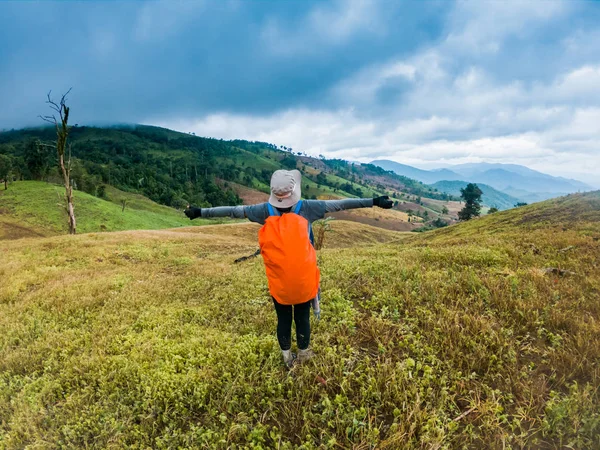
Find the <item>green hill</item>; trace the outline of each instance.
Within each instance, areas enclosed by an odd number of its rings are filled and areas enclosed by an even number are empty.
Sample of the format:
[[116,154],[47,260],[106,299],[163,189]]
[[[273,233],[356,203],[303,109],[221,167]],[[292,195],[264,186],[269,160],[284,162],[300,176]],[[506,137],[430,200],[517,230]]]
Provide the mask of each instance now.
[[[203,138],[156,127],[136,125],[135,126],[95,127],[75,126],[71,128],[70,141],[74,160],[72,178],[77,189],[96,196],[103,185],[113,186],[124,191],[139,193],[160,204],[180,208],[189,203],[205,206],[215,206],[241,203],[241,199],[230,189],[220,187],[215,180],[224,180],[265,192],[269,192],[269,183],[272,171],[283,168],[297,168],[303,172],[303,191],[306,198],[323,196],[358,197],[387,193],[394,195],[401,193],[440,199],[448,197],[420,183],[373,166],[350,164],[344,161],[312,158],[289,149],[285,150],[268,143],[235,140],[231,141]],[[40,144],[55,141],[55,133],[52,128],[42,127],[0,133],[0,154],[9,155],[13,160],[13,179],[57,180],[55,157],[51,149]]]
[[[521,200],[497,190],[485,184],[476,183],[483,193],[482,198],[483,204],[492,207],[496,207],[500,210],[510,209]],[[455,180],[456,181],[441,181],[431,184],[431,187],[456,197],[461,197],[460,189],[467,186],[468,182]]]
[[[182,212],[153,202],[140,195],[120,191],[109,186],[103,199],[78,191],[74,191],[74,199],[78,233],[143,229],[157,229],[190,226],[190,221]],[[67,219],[64,210],[64,186],[35,181],[20,181],[12,184],[8,190],[0,190],[0,239],[45,235],[68,233]],[[194,225],[215,223],[207,220],[195,220]],[[122,201],[125,201],[125,207],[123,211]]]
[[[318,253],[322,272],[322,320],[314,323],[313,344],[317,357],[287,373],[282,366],[275,336],[275,314],[266,287],[261,258],[234,265],[232,261],[256,248],[256,226],[249,224],[96,234],[15,240],[3,242],[0,282],[0,448],[372,448],[600,448],[600,270],[600,192],[574,195],[502,212],[428,233],[381,236],[383,231],[355,223],[327,234],[327,243],[335,244],[343,232],[346,248],[331,244]],[[369,236],[374,245],[360,239]]]

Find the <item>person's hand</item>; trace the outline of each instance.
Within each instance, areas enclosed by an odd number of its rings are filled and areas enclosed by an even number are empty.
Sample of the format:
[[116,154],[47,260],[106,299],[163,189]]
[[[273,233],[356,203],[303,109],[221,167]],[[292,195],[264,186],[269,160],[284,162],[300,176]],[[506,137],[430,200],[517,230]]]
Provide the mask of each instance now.
[[393,204],[393,203],[389,198],[389,196],[385,195],[387,196],[382,196],[374,198],[373,201],[373,205],[384,209],[388,209],[392,208]]
[[201,216],[201,208],[199,208],[192,206],[188,205],[186,209],[184,210],[184,214],[191,220]]

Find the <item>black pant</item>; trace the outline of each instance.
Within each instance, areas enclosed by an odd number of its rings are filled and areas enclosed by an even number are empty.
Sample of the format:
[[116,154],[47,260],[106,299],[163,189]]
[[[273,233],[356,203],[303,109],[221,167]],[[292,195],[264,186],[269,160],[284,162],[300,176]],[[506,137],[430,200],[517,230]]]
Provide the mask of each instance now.
[[285,305],[279,304],[274,298],[273,300],[278,319],[277,332],[277,337],[281,350],[290,350],[291,346],[291,337],[292,315],[296,325],[296,333],[298,349],[307,349],[310,343],[310,313],[311,301],[305,303],[294,305]]

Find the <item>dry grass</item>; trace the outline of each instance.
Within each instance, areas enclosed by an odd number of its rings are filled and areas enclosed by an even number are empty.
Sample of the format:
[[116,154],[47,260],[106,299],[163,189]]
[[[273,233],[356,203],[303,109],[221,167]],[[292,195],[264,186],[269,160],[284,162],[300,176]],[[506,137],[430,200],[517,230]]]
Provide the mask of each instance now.
[[408,223],[408,214],[397,210],[383,210],[378,208],[370,210],[362,209],[342,211],[328,214],[330,216],[340,220],[351,221],[388,230],[397,231],[410,231],[421,226],[416,223],[422,219],[414,217]]
[[[274,333],[275,321],[259,257],[234,266],[231,261],[256,249],[256,226],[234,225],[145,232],[138,231],[5,241],[0,249],[0,448],[297,448],[543,448],[600,448],[600,194],[596,193],[521,208],[422,235],[390,233],[388,242],[371,245],[345,245],[381,239],[382,230],[334,221],[335,232],[326,239],[347,248],[328,248],[319,253],[323,277],[322,321],[315,323],[313,345],[318,357],[288,374],[282,367]],[[561,277],[545,274],[545,267],[559,267],[575,274]]]

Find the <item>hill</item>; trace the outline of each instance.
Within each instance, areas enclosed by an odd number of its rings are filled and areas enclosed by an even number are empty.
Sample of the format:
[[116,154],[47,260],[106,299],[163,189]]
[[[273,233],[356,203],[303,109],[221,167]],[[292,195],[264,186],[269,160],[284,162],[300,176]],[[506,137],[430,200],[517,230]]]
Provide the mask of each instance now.
[[[160,204],[180,208],[189,202],[203,207],[242,203],[233,190],[217,185],[218,179],[267,193],[271,174],[275,170],[297,168],[303,172],[303,193],[305,198],[315,198],[320,196],[365,197],[386,193],[393,195],[401,193],[439,199],[446,198],[420,182],[385,171],[375,166],[350,164],[345,161],[313,158],[288,148],[280,148],[268,143],[235,140],[231,141],[203,138],[156,127],[136,125],[132,126],[96,127],[74,126],[69,134],[74,162],[72,178],[77,189],[96,196],[101,185],[110,185],[122,190],[141,194]],[[10,155],[13,160],[13,177],[20,179],[47,180],[58,179],[55,172],[55,156],[50,149],[40,144],[54,141],[55,136],[53,128],[41,127],[0,133],[0,154]]]
[[523,166],[512,164],[500,164],[480,163],[456,165],[448,168],[427,171],[386,160],[379,160],[372,163],[401,175],[408,176],[425,183],[432,184],[443,181],[454,181],[473,182],[479,184],[485,184],[495,189],[525,202],[539,201],[570,193],[593,190],[593,188],[586,184],[579,181],[553,176],[536,171]]
[[[478,187],[483,191],[482,200],[483,204],[492,207],[496,207],[501,210],[513,208],[520,200],[497,190],[483,183],[477,183]],[[464,181],[460,181],[440,181],[430,185],[442,192],[445,192],[453,196],[460,197],[460,189],[466,187],[468,183]]]
[[[419,235],[393,233],[358,224],[338,223],[344,227],[327,235],[327,243],[337,243],[336,232],[347,233],[343,243],[318,252],[322,273],[322,320],[314,325],[315,359],[288,374],[282,367],[275,334],[275,315],[267,291],[260,257],[235,265],[231,261],[256,249],[255,226],[243,224],[155,231],[132,231],[16,240],[3,243],[0,291],[0,446],[7,449],[32,447],[105,448],[296,448],[494,448],[501,444],[516,448],[598,448],[600,444],[600,272],[597,267],[600,250],[600,192],[565,197],[499,213]],[[359,240],[368,235],[380,244]]]
[[[123,192],[109,186],[105,192],[105,198],[100,198],[75,190],[75,208],[79,233],[143,229],[157,229],[190,226],[190,221],[182,212],[153,202],[138,194]],[[0,190],[0,240],[34,236],[46,236],[67,233],[68,229],[66,215],[64,211],[64,187],[49,183],[34,181],[20,181],[14,183],[9,190]],[[195,220],[194,225],[213,223],[207,220]],[[126,202],[123,210],[122,201]]]

